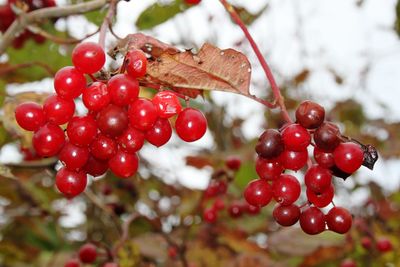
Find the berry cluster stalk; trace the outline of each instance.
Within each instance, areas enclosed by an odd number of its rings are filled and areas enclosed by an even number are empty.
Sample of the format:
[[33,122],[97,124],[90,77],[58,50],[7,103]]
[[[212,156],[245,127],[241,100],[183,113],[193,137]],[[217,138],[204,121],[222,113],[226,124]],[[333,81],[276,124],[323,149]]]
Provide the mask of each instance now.
[[103,22],[100,29],[99,40],[99,44],[104,50],[105,46],[105,41],[107,29],[112,27],[111,26],[112,20],[115,14],[116,10],[116,6],[118,2],[118,0],[111,0],[110,2],[110,6],[107,14],[103,21]]

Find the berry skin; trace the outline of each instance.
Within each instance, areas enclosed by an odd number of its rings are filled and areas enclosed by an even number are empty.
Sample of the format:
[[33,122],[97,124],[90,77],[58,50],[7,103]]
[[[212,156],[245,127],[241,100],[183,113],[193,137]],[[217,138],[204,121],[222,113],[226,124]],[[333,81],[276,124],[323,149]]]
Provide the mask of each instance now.
[[226,158],[225,164],[230,170],[237,171],[239,170],[241,165],[241,161],[240,157],[236,156],[230,156]]
[[65,141],[65,137],[64,132],[59,126],[51,123],[47,123],[34,133],[32,140],[34,149],[39,156],[44,157],[49,157],[57,155],[63,146]]
[[302,126],[307,129],[314,129],[318,127],[323,123],[325,115],[325,111],[323,107],[316,103],[308,100],[302,102],[296,110],[296,121]]
[[158,114],[159,117],[164,118],[169,118],[181,112],[182,108],[178,98],[173,92],[169,91],[162,91],[158,93],[153,97],[152,101],[157,110]]
[[379,238],[376,242],[376,247],[379,252],[383,253],[388,252],[393,250],[393,245],[391,241],[389,239],[385,238]]
[[129,121],[128,116],[124,109],[118,106],[110,104],[99,112],[97,116],[97,125],[101,132],[105,135],[111,137],[115,137],[120,135],[127,129]]
[[73,117],[68,124],[67,129],[67,134],[71,143],[80,146],[84,147],[85,146],[89,146],[92,141],[93,141],[97,134],[97,130],[96,121],[90,116],[85,116],[81,117]]
[[207,127],[207,121],[205,117],[201,111],[191,108],[187,108],[180,112],[175,123],[176,132],[181,139],[187,142],[193,142],[200,139],[206,133]]
[[168,119],[166,119],[158,118],[151,129],[146,132],[145,137],[148,142],[157,147],[159,147],[165,144],[170,140],[172,133],[172,128]]
[[137,80],[132,78],[125,74],[119,74],[114,76],[109,80],[108,85],[108,89],[111,100],[112,103],[119,106],[124,106],[128,105],[137,99],[139,94],[139,84]]
[[282,174],[278,179],[273,182],[272,187],[273,192],[273,196],[276,201],[282,205],[289,205],[295,202],[299,198],[301,191],[301,187],[299,182],[294,176],[286,174]]
[[317,147],[326,152],[330,152],[332,151],[339,145],[340,141],[340,131],[338,127],[334,124],[329,122],[325,122],[319,127],[315,130],[313,138]]
[[311,235],[315,235],[320,233],[324,231],[325,229],[325,217],[322,211],[319,209],[315,207],[309,207],[309,208],[303,211],[300,215],[299,222],[300,220],[300,225],[303,231],[308,234]]
[[212,224],[217,222],[218,216],[216,210],[212,208],[207,208],[203,213],[203,217],[204,221],[205,221]]
[[284,129],[281,134],[285,147],[285,149],[293,151],[301,151],[306,150],[311,141],[311,137],[307,130],[300,125],[298,124],[292,124],[284,128]]
[[336,166],[341,170],[347,173],[353,173],[360,168],[363,162],[364,158],[363,152],[359,145],[352,143],[341,143],[341,144],[337,146],[333,153],[334,158]]
[[73,49],[72,54],[72,61],[75,67],[80,71],[87,74],[91,74],[97,72],[104,66],[106,58],[104,51],[100,45],[96,43],[92,42],[85,42],[79,44]]
[[17,122],[19,126],[26,130],[31,131],[36,131],[42,126],[45,124],[46,120],[42,107],[38,104],[33,102],[27,102],[20,104],[16,107],[15,112],[15,117]]
[[134,153],[138,151],[142,148],[143,145],[145,140],[145,136],[144,133],[132,127],[129,127],[123,134],[118,137],[117,141],[119,145],[122,150],[128,153]]
[[285,206],[279,204],[277,205],[276,205],[273,211],[273,216],[277,223],[281,225],[282,226],[289,226],[293,225],[299,220],[300,214],[300,208],[296,205],[293,204]]
[[305,180],[304,180],[307,187],[309,189],[316,193],[320,193],[328,189],[330,186],[332,182],[332,177],[331,172],[327,169],[323,168],[318,165],[314,165],[308,169],[305,175]]
[[94,157],[100,160],[107,160],[111,158],[117,151],[117,147],[116,142],[112,139],[106,136],[102,135],[98,135],[91,144],[90,147],[90,151],[93,156]]
[[321,208],[325,207],[331,203],[334,196],[334,187],[331,183],[331,186],[327,189],[324,191],[318,194],[313,192],[313,191],[308,188],[307,187],[306,194],[309,202],[310,202],[316,206],[317,207]]
[[48,121],[58,125],[61,125],[66,123],[73,117],[75,110],[75,104],[73,100],[70,100],[64,99],[56,95],[52,95],[47,98],[43,106],[43,111],[47,120]]
[[147,64],[147,59],[145,54],[140,50],[130,50],[132,51],[128,51],[125,57],[126,68],[127,72],[130,76],[134,78],[138,78],[142,77],[146,74]]
[[86,173],[95,177],[98,176],[102,175],[106,173],[108,169],[108,162],[97,159],[94,157],[90,155],[85,166],[83,168]]
[[63,162],[66,167],[70,170],[78,170],[82,168],[86,163],[89,157],[89,152],[88,148],[84,147],[79,147],[67,142],[61,150],[58,156],[60,161]]
[[272,190],[270,185],[266,180],[262,179],[258,179],[250,182],[246,187],[244,193],[244,197],[246,200],[248,204],[261,207],[265,206],[271,201],[272,197]]
[[308,154],[307,150],[301,151],[294,151],[284,150],[280,156],[280,160],[284,168],[296,171],[300,169],[306,165],[308,158]]
[[86,80],[83,74],[73,67],[71,66],[67,66],[57,71],[54,78],[54,87],[56,92],[59,97],[66,99],[72,99],[76,98],[81,95],[81,94],[86,87]]
[[55,182],[56,186],[60,192],[64,194],[66,198],[72,198],[78,195],[84,191],[86,187],[87,183],[87,177],[85,172],[83,171],[79,171],[79,172],[68,170],[65,166],[58,171],[56,175]]
[[281,135],[277,130],[271,129],[267,129],[259,138],[255,149],[258,155],[263,158],[269,159],[274,158],[278,156],[283,152],[284,148],[284,144]]
[[69,259],[64,265],[64,267],[80,267],[80,263],[78,259]]
[[318,148],[319,147],[314,147],[314,149],[313,154],[314,158],[319,165],[324,168],[330,168],[334,166],[335,165],[334,158],[332,153],[325,152]]
[[351,259],[346,259],[342,261],[340,265],[340,267],[357,267],[357,265],[355,261]]
[[109,161],[109,167],[113,173],[117,176],[121,178],[127,178],[132,176],[137,172],[139,160],[136,154],[129,154],[125,152],[121,151],[118,151]]
[[156,121],[158,116],[157,117],[157,112],[155,107],[151,101],[147,99],[143,98],[139,98],[130,105],[128,112],[129,119],[131,125],[139,130],[145,131],[150,130]]
[[326,222],[329,230],[333,231],[337,233],[342,234],[346,233],[350,230],[352,223],[352,217],[349,211],[346,209],[339,207],[333,207],[328,213],[325,217]]
[[277,179],[283,171],[284,170],[279,160],[280,159],[265,159],[261,157],[258,157],[256,161],[256,171],[260,178],[272,181]]
[[83,263],[94,263],[97,257],[97,247],[94,245],[90,243],[86,243],[80,248],[78,252],[79,258]]
[[111,102],[108,90],[107,85],[101,82],[94,82],[88,87],[83,91],[82,98],[84,104],[87,109],[91,111],[99,111],[105,107]]

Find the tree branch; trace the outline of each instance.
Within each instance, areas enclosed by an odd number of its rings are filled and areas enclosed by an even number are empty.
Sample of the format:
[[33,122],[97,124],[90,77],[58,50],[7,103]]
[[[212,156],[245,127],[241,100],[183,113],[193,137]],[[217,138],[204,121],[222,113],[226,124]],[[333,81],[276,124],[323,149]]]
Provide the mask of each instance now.
[[99,9],[105,5],[110,1],[108,0],[93,0],[93,1],[66,6],[58,7],[52,7],[39,9],[28,13],[24,13],[19,16],[12,24],[7,30],[2,37],[0,41],[0,56],[4,53],[6,49],[12,42],[17,35],[21,32],[29,25],[40,21],[44,19],[51,18],[56,18],[63,17],[71,15],[82,14],[94,10]]
[[99,45],[104,49],[105,47],[105,43],[106,33],[108,28],[111,28],[112,22],[112,18],[114,17],[116,10],[116,6],[118,2],[118,0],[111,0],[110,2],[110,6],[107,14],[103,21],[103,22],[100,29],[99,41]]

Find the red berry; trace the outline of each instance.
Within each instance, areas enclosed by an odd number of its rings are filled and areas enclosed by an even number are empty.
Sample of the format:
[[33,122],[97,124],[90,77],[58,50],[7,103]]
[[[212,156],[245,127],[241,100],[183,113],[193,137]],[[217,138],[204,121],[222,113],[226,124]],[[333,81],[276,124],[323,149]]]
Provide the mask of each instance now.
[[225,208],[225,204],[223,200],[221,198],[217,198],[213,204],[213,209],[218,210],[216,211],[223,210]]
[[308,169],[305,175],[305,183],[308,189],[309,189],[316,193],[320,193],[328,189],[330,186],[332,182],[332,177],[331,172],[327,169],[323,168],[318,165],[314,165]]
[[313,235],[319,234],[325,230],[325,217],[322,211],[319,209],[315,207],[309,207],[300,214],[300,225],[303,231],[308,234]]
[[199,4],[201,1],[202,0],[185,0],[186,4],[193,5]]
[[132,127],[128,127],[128,128],[123,134],[119,136],[117,140],[119,145],[122,150],[128,153],[134,153],[140,150],[142,147],[144,143],[145,139],[145,134],[140,131]]
[[43,106],[43,110],[47,120],[48,121],[58,125],[61,125],[66,123],[73,117],[75,110],[75,104],[73,100],[68,99],[64,99],[56,95],[52,95],[47,98]]
[[193,142],[200,139],[206,133],[207,127],[207,121],[205,117],[201,111],[191,108],[187,108],[180,112],[175,123],[176,132],[181,139],[187,142]]
[[158,93],[153,97],[152,101],[157,110],[158,114],[159,117],[164,118],[169,118],[181,112],[182,108],[178,98],[173,92],[169,91],[162,91]]
[[123,108],[115,105],[110,104],[99,112],[97,115],[97,125],[100,130],[103,134],[111,137],[115,137],[120,135],[127,129],[129,121],[127,113]]
[[84,263],[94,263],[97,257],[97,247],[94,245],[90,243],[86,243],[80,248],[78,253],[79,255],[80,260]]
[[125,152],[121,151],[118,151],[109,161],[109,167],[113,173],[117,176],[121,178],[127,178],[133,176],[136,172],[138,168],[138,164],[139,162],[138,158],[136,154],[129,154]]
[[258,215],[260,213],[261,209],[259,206],[255,206],[248,204],[246,206],[246,212],[251,215]]
[[325,152],[317,147],[314,147],[313,154],[314,158],[319,165],[324,168],[328,168],[328,169],[334,166],[335,164],[333,154],[328,152]]
[[339,207],[333,207],[328,213],[325,218],[328,228],[328,229],[337,233],[342,234],[346,233],[350,230],[352,223],[352,217],[349,211],[346,209]]
[[299,124],[308,129],[313,129],[318,127],[323,123],[325,115],[325,111],[323,107],[316,103],[308,100],[302,102],[296,110],[296,120]]
[[58,157],[61,162],[63,162],[66,167],[71,170],[78,170],[82,168],[86,163],[89,157],[89,152],[88,148],[84,147],[79,147],[67,142],[61,150]]
[[242,216],[243,212],[242,205],[241,205],[237,203],[232,203],[228,208],[228,212],[231,218],[238,218]]
[[316,129],[313,136],[316,146],[326,152],[330,152],[332,151],[339,145],[340,141],[340,131],[338,127],[334,124],[330,122],[326,122]]
[[273,196],[276,201],[282,205],[289,205],[295,202],[299,198],[301,191],[301,189],[299,181],[294,176],[287,174],[281,174],[279,178],[273,182],[272,187],[273,192]]
[[357,170],[359,169],[362,164],[364,159],[363,152],[359,145],[352,143],[348,142],[350,143],[342,143],[336,147],[336,148],[333,153],[334,158],[336,166],[341,170],[347,173],[353,173]]
[[255,206],[261,206],[261,207],[265,206],[271,201],[272,197],[272,190],[270,185],[266,180],[262,179],[258,179],[250,182],[246,187],[244,193],[244,197],[246,200],[248,204]]
[[102,135],[98,135],[91,144],[90,147],[90,151],[93,156],[94,157],[101,160],[107,160],[111,158],[117,151],[117,147],[116,142],[112,139],[106,136]]
[[43,110],[41,106],[33,102],[26,102],[21,104],[20,104],[16,107],[15,112],[15,117],[18,124],[24,129],[30,131],[35,131],[45,124],[46,121],[45,116]]
[[256,161],[256,171],[260,178],[261,178],[272,181],[277,179],[283,171],[284,170],[278,158],[272,159],[265,159],[261,157],[258,157]]
[[39,156],[46,157],[56,156],[63,146],[65,141],[65,137],[64,132],[60,127],[51,123],[47,123],[34,133],[32,141],[33,142],[33,146],[36,152]]
[[241,165],[241,161],[240,157],[236,156],[228,156],[225,161],[225,165],[230,169],[234,171],[238,171],[239,170]]
[[383,237],[384,238],[379,238],[376,242],[376,247],[378,251],[383,253],[388,252],[393,250],[393,246],[392,242],[388,239]]
[[178,252],[176,247],[174,246],[170,246],[168,249],[168,255],[171,259],[175,259],[178,255]]
[[89,146],[92,141],[93,141],[97,134],[97,130],[96,121],[90,116],[85,116],[81,117],[73,117],[68,124],[67,129],[67,134],[71,143],[80,146]]
[[155,107],[151,101],[147,99],[143,98],[139,98],[130,105],[128,112],[130,123],[132,126],[140,130],[145,131],[146,131],[152,128],[157,119],[157,112]]
[[145,54],[140,50],[131,50],[130,52],[129,50],[125,56],[125,60],[127,73],[131,76],[135,78],[139,78],[144,76],[146,73],[147,63],[147,59]]
[[110,79],[108,83],[108,88],[110,97],[113,104],[120,106],[124,106],[128,105],[133,102],[138,98],[139,92],[139,84],[136,79],[132,78],[125,74],[117,74]]
[[372,247],[372,242],[371,238],[367,237],[362,237],[361,242],[362,247],[365,249],[370,250]]
[[84,104],[88,110],[93,111],[99,111],[105,107],[111,102],[108,90],[107,85],[101,82],[94,82],[88,87],[83,91],[82,98]]
[[208,208],[210,209],[206,209],[203,213],[203,217],[204,221],[208,222],[209,223],[216,223],[218,218],[216,210],[212,208]]
[[72,61],[75,67],[82,72],[89,74],[97,72],[104,66],[106,58],[103,48],[99,44],[92,42],[85,42],[79,44],[73,49],[72,54]]
[[64,267],[80,267],[80,263],[78,259],[69,259],[64,265]]
[[301,151],[290,151],[286,150],[282,152],[280,156],[280,160],[284,168],[296,171],[300,169],[306,165],[308,158],[308,154],[307,150]]
[[321,208],[325,207],[331,203],[334,196],[334,187],[331,183],[331,186],[323,192],[319,193],[318,194],[309,189],[306,190],[306,194],[309,202],[310,202],[316,206],[317,207]]
[[108,162],[97,159],[94,157],[90,155],[85,166],[83,168],[86,173],[95,177],[98,176],[102,175],[106,173],[108,169]]
[[285,145],[285,149],[293,151],[302,151],[306,150],[311,141],[311,137],[307,130],[300,125],[298,124],[292,124],[284,128],[284,129],[281,134],[282,135],[282,139]]
[[284,149],[284,144],[281,135],[277,130],[271,129],[267,129],[259,138],[256,146],[255,149],[258,155],[263,158],[269,159],[274,158],[280,155]]
[[172,128],[168,119],[158,118],[151,129],[146,132],[145,137],[147,141],[155,146],[159,147],[167,143],[171,137],[172,133]]
[[86,80],[83,74],[73,67],[72,66],[68,66],[61,69],[55,74],[54,81],[54,87],[56,92],[61,98],[68,99],[73,99],[81,95],[81,94],[86,87]]
[[297,205],[291,204],[286,206],[278,204],[279,205],[276,205],[273,211],[273,216],[277,223],[283,226],[289,226],[293,225],[299,220],[300,214],[300,209]]
[[59,191],[64,194],[66,198],[72,198],[78,195],[84,191],[86,187],[87,183],[87,176],[85,172],[84,171],[80,171],[78,172],[69,170],[65,167],[63,167],[57,172],[55,180],[56,185]]
[[342,261],[340,265],[340,267],[357,267],[357,265],[355,261],[351,259],[346,259]]

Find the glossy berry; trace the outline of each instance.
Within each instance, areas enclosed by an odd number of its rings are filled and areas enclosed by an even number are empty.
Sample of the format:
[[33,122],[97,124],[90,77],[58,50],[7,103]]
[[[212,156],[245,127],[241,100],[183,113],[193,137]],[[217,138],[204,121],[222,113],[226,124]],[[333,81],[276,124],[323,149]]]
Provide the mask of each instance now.
[[97,72],[104,66],[106,58],[104,51],[100,45],[96,43],[92,42],[85,42],[77,45],[72,52],[72,61],[75,67],[82,72],[89,74]]
[[269,183],[264,179],[258,179],[250,182],[246,187],[244,191],[244,198],[246,199],[247,203],[254,206],[258,206],[262,207],[265,206],[271,201],[272,197],[272,189]]
[[107,160],[111,158],[117,151],[117,146],[115,140],[104,135],[99,134],[94,140],[91,144],[90,147],[90,151],[93,156],[98,159],[103,160]]
[[346,259],[342,261],[340,265],[340,267],[357,267],[357,265],[355,261],[351,259]]
[[167,143],[171,137],[172,133],[172,128],[168,119],[158,118],[151,129],[146,132],[145,137],[148,142],[157,147],[159,147]]
[[102,175],[106,173],[108,169],[108,162],[106,161],[100,160],[90,155],[88,159],[86,164],[83,169],[86,173],[95,177],[98,176]]
[[47,98],[43,106],[43,111],[45,115],[47,121],[51,122],[55,124],[60,125],[67,123],[73,116],[75,111],[75,104],[73,100],[68,99],[64,99],[56,95],[52,95]]
[[337,233],[342,234],[346,233],[350,230],[352,223],[352,217],[349,211],[346,209],[339,207],[334,207],[326,214],[325,218],[328,229]]
[[348,142],[350,143],[342,143],[337,146],[333,153],[335,163],[338,168],[343,171],[347,173],[352,173],[359,169],[361,166],[363,162],[364,158],[363,152],[359,145],[352,143]]
[[44,113],[42,108],[39,104],[32,102],[27,102],[20,104],[16,107],[15,112],[15,117],[18,124],[20,126],[24,129],[30,131],[35,131],[45,124],[46,121]]
[[315,130],[313,138],[316,145],[319,148],[326,152],[330,152],[332,151],[339,145],[340,141],[340,131],[338,127],[334,124],[329,122],[325,122],[319,127]]
[[225,208],[225,204],[223,200],[221,198],[217,198],[214,202],[212,208],[218,211],[221,210],[223,210]]
[[379,238],[376,242],[376,247],[379,252],[383,253],[388,252],[393,250],[393,245],[391,241],[389,239],[382,237],[383,238]]
[[71,170],[78,170],[82,168],[86,163],[89,157],[89,151],[87,147],[79,147],[67,142],[61,150],[58,156],[60,161],[63,162],[66,167]]
[[83,171],[76,171],[68,170],[65,166],[58,171],[56,175],[55,182],[56,186],[60,192],[64,194],[66,198],[72,198],[78,195],[84,191],[86,187],[87,183],[87,177],[85,172]]
[[156,121],[158,116],[157,113],[156,109],[152,102],[150,100],[143,98],[139,98],[130,105],[128,112],[130,123],[131,125],[139,130],[144,131],[150,130]]
[[138,168],[138,164],[139,162],[138,158],[136,154],[129,154],[125,152],[121,151],[118,151],[109,161],[109,167],[113,173],[117,176],[121,178],[127,178],[133,176],[136,172]]
[[181,139],[187,142],[193,142],[200,139],[206,133],[207,127],[207,121],[205,117],[201,111],[191,108],[187,108],[180,112],[175,123],[176,132]]
[[99,111],[105,107],[110,103],[110,98],[108,90],[107,85],[101,82],[94,82],[88,87],[83,91],[82,98],[84,104],[87,109],[91,111]]
[[97,248],[94,244],[88,243],[86,243],[80,248],[78,252],[79,258],[83,263],[94,263],[97,257]]
[[185,0],[186,4],[193,5],[199,4],[201,1],[202,0]]
[[68,124],[67,129],[67,134],[71,143],[80,146],[89,146],[92,141],[93,141],[97,134],[97,130],[96,121],[90,116],[85,116],[81,117],[73,117]]
[[238,203],[232,203],[228,208],[228,212],[231,218],[238,218],[242,216],[243,214],[243,212],[242,205],[241,205]]
[[178,98],[173,92],[169,91],[162,91],[158,93],[153,97],[152,101],[157,110],[158,114],[159,117],[164,118],[169,118],[181,112],[182,108]]
[[276,205],[273,211],[273,216],[277,223],[281,225],[282,226],[289,226],[293,225],[299,220],[300,214],[300,209],[297,205],[293,204],[287,205],[286,206],[278,204],[279,205]]
[[292,151],[284,150],[280,156],[280,160],[284,168],[287,169],[296,171],[300,169],[306,165],[308,158],[308,154],[307,150],[301,151]]
[[304,180],[307,187],[309,189],[316,193],[320,193],[328,189],[330,186],[332,182],[332,177],[331,172],[327,169],[323,168],[318,165],[314,165],[308,169],[305,175],[305,180]]
[[111,100],[112,103],[119,106],[124,106],[128,105],[133,102],[138,98],[139,92],[139,84],[136,79],[132,78],[125,74],[117,74],[110,79],[108,83],[108,89]]
[[39,156],[46,157],[56,156],[63,146],[65,141],[65,137],[64,132],[59,126],[51,123],[47,123],[34,133],[32,140],[34,149]]
[[367,250],[370,250],[372,247],[372,242],[371,238],[370,238],[366,236],[361,238],[361,242],[360,242],[363,248]]
[[64,267],[80,267],[80,263],[78,259],[69,259],[64,265]]
[[299,181],[294,176],[287,174],[282,174],[278,179],[273,182],[272,187],[273,192],[273,196],[276,201],[282,205],[289,205],[295,202],[299,198],[301,191],[301,189]]
[[298,123],[305,128],[310,129],[314,129],[318,127],[323,123],[325,116],[325,111],[323,107],[316,103],[308,100],[302,102],[296,110],[296,122]]
[[99,112],[97,116],[97,125],[100,131],[105,135],[111,137],[115,137],[120,135],[127,129],[129,121],[127,113],[124,109],[118,106],[110,104]]
[[319,165],[324,168],[330,168],[334,166],[335,164],[334,160],[333,153],[325,152],[317,147],[314,147],[313,154],[314,158]]
[[56,92],[59,97],[66,99],[72,99],[76,98],[81,95],[81,94],[86,87],[86,80],[83,74],[73,67],[72,66],[68,66],[61,69],[55,74],[54,81],[54,87]]
[[305,210],[301,212],[299,220],[300,221],[300,225],[303,231],[308,234],[313,235],[319,234],[325,230],[325,217],[322,211],[319,209],[315,207],[310,207]]
[[131,50],[126,53],[125,58],[126,68],[127,72],[130,76],[134,78],[138,78],[143,77],[146,73],[147,63],[147,59],[145,54],[140,50]]
[[285,147],[285,149],[293,151],[302,151],[306,150],[311,141],[311,137],[307,130],[305,128],[298,124],[292,124],[290,125],[289,125],[285,128],[284,129],[281,134]]
[[212,223],[212,224],[217,222],[218,216],[216,210],[212,208],[207,208],[203,213],[203,217],[204,221],[209,222],[207,223]]
[[334,196],[334,187],[331,183],[331,186],[323,192],[319,193],[318,194],[309,189],[306,190],[306,194],[309,202],[310,202],[316,206],[317,207],[321,208],[325,207],[331,203]]
[[267,129],[259,138],[255,149],[256,149],[257,154],[261,157],[269,159],[274,158],[278,156],[283,152],[284,148],[284,144],[281,135],[277,130],[273,129]]
[[117,140],[118,144],[122,150],[128,153],[134,153],[140,150],[143,146],[145,140],[145,136],[144,133],[132,127],[128,127],[125,132],[121,135],[119,136]]
[[241,165],[241,161],[240,157],[236,156],[232,155],[234,156],[228,156],[225,161],[225,165],[230,169],[234,171],[238,171],[239,170]]
[[256,161],[256,171],[260,178],[272,181],[277,179],[283,171],[284,170],[278,158],[272,159],[265,159],[261,157],[258,157]]

